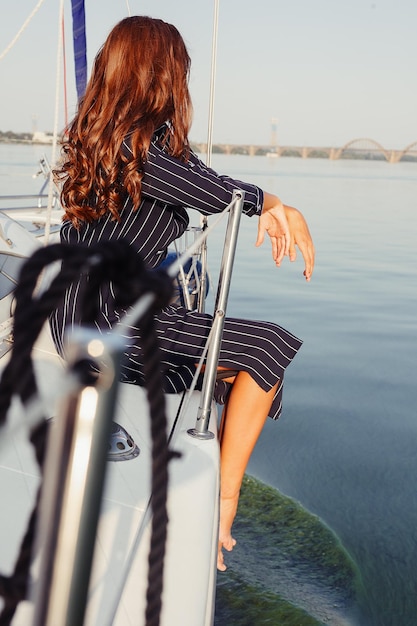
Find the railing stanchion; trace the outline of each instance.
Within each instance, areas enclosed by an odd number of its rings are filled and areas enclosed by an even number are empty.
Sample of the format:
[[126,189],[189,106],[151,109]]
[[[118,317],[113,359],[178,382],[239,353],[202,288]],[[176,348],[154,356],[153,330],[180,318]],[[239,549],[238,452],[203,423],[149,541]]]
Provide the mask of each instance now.
[[78,392],[70,395],[66,398],[60,415],[53,421],[49,435],[37,542],[42,551],[40,573],[34,594],[35,613],[32,626],[71,626],[83,624],[98,521],[103,490],[110,436],[119,378],[119,368],[122,350],[122,343],[117,336],[104,336],[86,329],[80,329],[72,335],[68,358],[76,373],[88,360],[100,363],[100,373]]
[[208,428],[211,412],[211,406],[216,379],[219,356],[228,298],[236,248],[240,221],[244,198],[244,192],[235,189],[225,236],[225,242],[220,270],[218,289],[216,299],[213,326],[213,337],[208,350],[200,403],[195,428],[188,430],[189,435],[201,439],[212,439],[214,435]]

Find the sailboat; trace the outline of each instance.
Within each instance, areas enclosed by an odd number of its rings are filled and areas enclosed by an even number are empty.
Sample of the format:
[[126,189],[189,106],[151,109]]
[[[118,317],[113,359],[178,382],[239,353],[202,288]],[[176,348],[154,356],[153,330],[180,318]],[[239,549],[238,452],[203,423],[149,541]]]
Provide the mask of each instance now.
[[[203,389],[165,396],[166,440],[174,457],[168,464],[168,487],[166,503],[166,540],[158,547],[158,529],[153,526],[159,497],[152,468],[155,464],[152,422],[153,412],[145,388],[119,383],[117,373],[120,345],[117,336],[106,342],[86,328],[73,338],[72,357],[65,364],[56,352],[46,324],[37,339],[31,355],[39,393],[27,403],[16,393],[2,430],[0,450],[0,491],[9,504],[0,521],[3,538],[0,561],[4,600],[0,600],[0,611],[10,616],[2,619],[14,626],[50,626],[151,624],[193,626],[210,626],[214,618],[218,524],[219,454],[217,439],[218,412],[213,396],[220,338],[229,289],[243,197],[237,194],[227,211],[229,219],[214,313],[213,330],[207,352]],[[19,274],[42,249],[42,242],[22,223],[5,213],[0,214],[0,314],[0,366],[4,375],[20,340],[17,336],[18,302],[14,301]],[[184,289],[184,296],[204,300],[206,286],[204,250],[208,229],[206,224],[195,229],[200,234],[187,252],[174,251],[176,259],[170,271]],[[28,571],[27,590],[15,610],[8,591],[19,578],[19,551],[41,483],[42,489],[39,505],[36,537]],[[48,424],[48,443],[43,473],[39,467],[27,436],[44,421]],[[36,294],[30,294],[35,306],[57,277],[55,267],[38,281]],[[79,364],[98,359],[100,373],[94,382],[79,377]],[[150,301],[146,295],[136,304],[135,315],[143,315]],[[202,255],[203,270],[196,261]],[[184,271],[183,264],[191,259],[191,264]]]

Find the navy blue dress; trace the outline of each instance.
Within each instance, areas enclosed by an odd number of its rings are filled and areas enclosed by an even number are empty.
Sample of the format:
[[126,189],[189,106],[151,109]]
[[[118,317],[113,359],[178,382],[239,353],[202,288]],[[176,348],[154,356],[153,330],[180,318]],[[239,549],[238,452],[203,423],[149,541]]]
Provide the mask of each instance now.
[[[245,192],[243,213],[249,216],[259,215],[262,209],[263,193],[258,187],[219,174],[206,166],[193,152],[186,163],[168,155],[161,145],[156,132],[150,147],[142,181],[142,195],[139,209],[135,211],[132,200],[128,197],[121,211],[119,222],[112,220],[110,214],[91,223],[84,222],[78,231],[68,220],[61,227],[61,241],[72,244],[83,243],[89,245],[102,241],[124,238],[145,261],[149,268],[157,268],[165,258],[168,246],[185,231],[190,221],[186,209],[194,209],[205,215],[219,213],[231,202],[233,191],[238,188]],[[283,328],[271,322],[226,318],[219,362],[221,366],[236,370],[246,370],[265,391],[281,380],[270,411],[270,417],[277,419],[281,413],[284,370],[291,362],[301,345],[301,341]],[[156,327],[160,343],[166,392],[179,392],[189,387],[211,326],[212,315],[188,310],[180,306],[169,306],[156,316]],[[85,277],[82,276],[67,289],[60,307],[49,317],[53,339],[60,354],[65,356],[64,335],[66,330],[79,324],[77,305]],[[143,372],[139,331],[131,327],[126,340],[125,358],[122,367],[122,381],[143,385]],[[100,313],[95,325],[103,333],[112,331],[126,312],[116,309],[112,293],[112,286],[109,281],[100,291]],[[224,402],[230,387],[227,383],[219,382],[216,391],[217,402]],[[129,155],[130,150],[128,137],[121,148]]]

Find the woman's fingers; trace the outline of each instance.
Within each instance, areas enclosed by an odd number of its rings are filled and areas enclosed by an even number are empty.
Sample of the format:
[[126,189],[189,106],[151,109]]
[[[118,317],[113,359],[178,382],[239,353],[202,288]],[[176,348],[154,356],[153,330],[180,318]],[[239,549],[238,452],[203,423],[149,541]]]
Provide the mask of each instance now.
[[288,256],[291,261],[295,261],[297,256],[296,247],[298,247],[303,257],[305,265],[304,274],[306,280],[310,280],[313,272],[315,251],[311,236],[306,222],[302,214],[296,208],[285,206],[285,213],[278,208],[273,208],[266,211],[260,216],[258,224],[258,234],[256,246],[260,246],[264,241],[266,232],[269,235],[271,243],[272,253],[272,258],[277,266],[281,265],[284,256]]

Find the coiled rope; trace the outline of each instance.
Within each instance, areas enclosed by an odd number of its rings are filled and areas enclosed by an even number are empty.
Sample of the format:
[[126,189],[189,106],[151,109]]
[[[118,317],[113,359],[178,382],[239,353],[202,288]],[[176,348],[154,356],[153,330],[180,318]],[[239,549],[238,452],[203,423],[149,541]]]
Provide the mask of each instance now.
[[[158,626],[162,603],[163,567],[168,520],[166,506],[168,478],[168,460],[175,455],[169,451],[167,439],[167,424],[158,344],[153,322],[154,312],[167,305],[172,295],[172,281],[166,273],[161,271],[148,272],[142,261],[126,242],[120,240],[113,242],[104,242],[90,247],[55,244],[38,250],[23,266],[15,293],[16,307],[14,318],[14,342],[10,359],[3,373],[0,383],[0,426],[5,423],[12,396],[17,395],[25,406],[37,395],[37,386],[31,354],[32,348],[47,318],[57,306],[67,287],[82,273],[89,273],[88,287],[83,298],[81,315],[83,324],[93,324],[98,308],[98,287],[104,280],[113,282],[117,307],[128,308],[144,294],[150,292],[154,295],[152,307],[137,322],[140,327],[143,344],[145,382],[151,417],[152,451],[152,522],[147,594],[146,626]],[[4,597],[5,603],[0,619],[0,626],[6,626],[10,624],[18,604],[27,595],[31,558],[42,482],[36,500],[12,575],[8,577],[0,574],[0,595]],[[48,422],[45,418],[30,432],[30,440],[35,449],[37,461],[42,471]],[[37,295],[36,288],[40,275],[46,266],[59,260],[63,261],[61,272],[56,276],[47,290]]]

